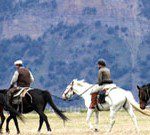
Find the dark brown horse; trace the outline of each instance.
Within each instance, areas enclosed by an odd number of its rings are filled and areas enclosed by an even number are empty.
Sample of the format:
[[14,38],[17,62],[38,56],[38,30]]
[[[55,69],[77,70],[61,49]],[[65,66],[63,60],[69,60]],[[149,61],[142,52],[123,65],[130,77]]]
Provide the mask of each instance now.
[[4,95],[5,94],[1,94],[6,92],[5,91],[4,89],[3,91],[0,91],[3,93],[0,93],[0,115],[1,119],[0,128],[0,135],[2,131],[1,131],[3,123],[4,123],[5,119],[5,117],[3,112],[4,108],[5,110],[10,112],[13,117],[15,115],[16,117],[16,115],[19,116],[20,119],[23,120],[21,115],[19,114],[21,113],[19,113],[9,105],[8,104]]
[[[49,131],[50,133],[51,129],[48,120],[47,116],[44,114],[44,110],[45,110],[47,104],[49,104],[57,115],[64,121],[68,120],[68,118],[57,108],[52,99],[51,94],[47,91],[42,90],[38,89],[33,89],[27,92],[30,94],[26,94],[24,98],[22,100],[23,108],[19,109],[20,112],[24,114],[33,111],[37,112],[39,116],[39,126],[38,131],[40,132],[42,126],[44,121],[46,123],[47,131]],[[6,123],[6,132],[10,133],[9,132],[9,123],[12,118],[14,120],[18,135],[20,132],[16,115],[12,115],[12,113],[9,114],[11,115],[7,118]],[[6,90],[0,90],[0,93],[6,96]],[[0,110],[1,115],[2,113],[3,121],[5,119],[3,114],[3,110]],[[13,108],[18,109],[18,105],[13,105],[12,104]],[[3,124],[2,122],[1,126],[1,128]]]
[[[2,126],[5,120],[5,117],[3,111],[4,107],[3,109],[3,105],[0,105],[0,115],[1,119],[0,130],[1,128],[2,130]],[[1,130],[0,131],[1,134]]]
[[150,96],[150,83],[145,85],[144,85],[140,87],[141,86],[137,86],[139,92],[138,96],[139,95],[140,108],[143,109],[145,109],[148,104],[149,104]]

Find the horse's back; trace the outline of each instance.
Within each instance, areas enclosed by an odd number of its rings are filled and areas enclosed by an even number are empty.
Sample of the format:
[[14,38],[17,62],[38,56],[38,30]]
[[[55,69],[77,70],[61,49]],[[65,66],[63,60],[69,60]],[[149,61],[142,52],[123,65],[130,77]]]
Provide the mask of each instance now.
[[108,98],[110,97],[112,101],[111,101],[113,105],[116,105],[122,103],[123,104],[126,100],[126,91],[124,89],[117,87],[114,89],[109,91]]
[[28,91],[28,93],[29,93],[34,96],[34,95],[37,96],[43,96],[43,93],[47,91],[45,90],[35,88]]

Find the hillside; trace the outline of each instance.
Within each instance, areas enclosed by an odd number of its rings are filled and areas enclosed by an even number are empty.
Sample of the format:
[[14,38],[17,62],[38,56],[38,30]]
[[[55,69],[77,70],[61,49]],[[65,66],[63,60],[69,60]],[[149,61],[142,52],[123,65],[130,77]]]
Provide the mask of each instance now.
[[116,84],[123,88],[132,90],[135,96],[137,95],[136,88],[136,84],[140,85],[149,82],[150,76],[150,63],[148,62],[150,58],[150,49],[149,45],[150,41],[149,21],[150,17],[149,13],[150,9],[150,1],[144,0],[123,0],[117,1],[109,0],[97,0],[93,1],[79,0],[63,0],[65,1],[57,0],[1,0],[0,3],[0,84],[1,88],[9,87],[8,86],[14,71],[13,62],[17,59],[23,59],[25,64],[24,65],[30,68],[34,75],[35,81],[32,87],[39,87],[43,89],[47,89],[55,95],[61,96],[62,93],[66,87],[74,78],[83,79],[91,83],[95,83],[97,80],[97,61],[100,57],[106,59],[108,67],[111,69],[113,79]]

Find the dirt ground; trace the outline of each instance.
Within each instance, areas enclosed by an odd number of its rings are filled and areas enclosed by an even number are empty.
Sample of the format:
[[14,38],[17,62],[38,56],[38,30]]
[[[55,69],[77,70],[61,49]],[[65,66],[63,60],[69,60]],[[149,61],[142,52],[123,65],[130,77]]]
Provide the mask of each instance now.
[[[86,116],[86,113],[65,113],[66,115],[70,120],[67,122],[66,123],[64,128],[63,121],[53,113],[46,113],[49,119],[49,122],[52,129],[52,135],[101,135],[106,134],[109,122],[109,112],[100,112],[99,117],[100,117],[99,120],[100,121],[99,126],[99,132],[94,132],[90,130],[89,129],[87,125],[85,120]],[[132,121],[128,114],[124,111],[120,111],[119,113],[118,111],[116,118],[116,122],[111,133],[109,134],[114,135],[137,135]],[[37,135],[37,129],[39,124],[38,115],[36,114],[30,113],[32,114],[25,115],[26,119],[26,121],[24,125],[20,120],[19,122],[19,126],[21,131],[21,135]],[[135,112],[136,114],[141,135],[150,135],[150,117],[145,116],[137,112]],[[11,121],[10,126],[10,135],[14,135],[16,134],[16,130],[13,121]],[[46,135],[47,133],[45,124],[44,123],[41,132],[42,135]],[[5,125],[4,123],[3,130],[4,135],[5,133]],[[92,124],[94,121],[94,114],[92,118]]]

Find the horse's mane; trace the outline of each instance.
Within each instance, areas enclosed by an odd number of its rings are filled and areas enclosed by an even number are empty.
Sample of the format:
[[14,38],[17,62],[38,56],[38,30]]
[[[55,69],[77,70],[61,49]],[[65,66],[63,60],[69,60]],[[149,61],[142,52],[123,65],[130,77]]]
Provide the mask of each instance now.
[[7,93],[8,89],[0,89],[0,93],[4,94]]
[[84,80],[75,80],[79,83],[85,85],[91,85],[88,83]]
[[144,85],[140,88],[147,89],[147,87],[150,91],[150,83]]

